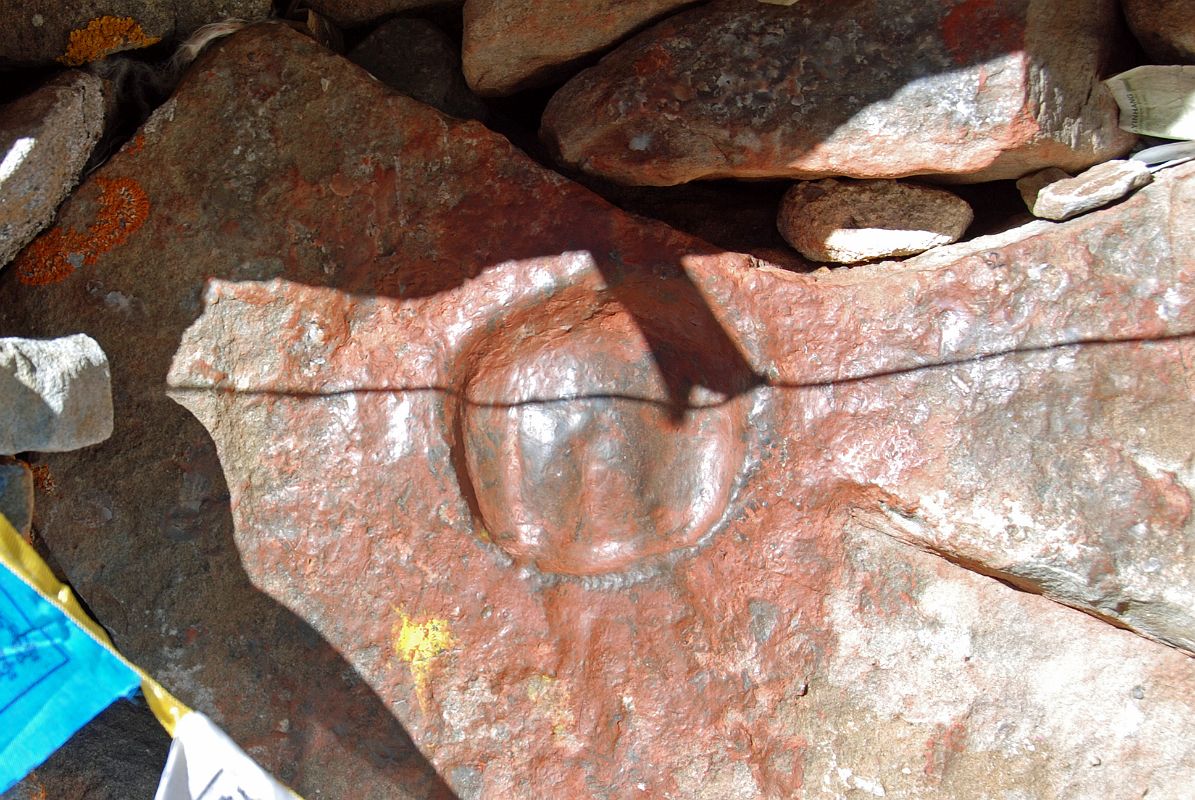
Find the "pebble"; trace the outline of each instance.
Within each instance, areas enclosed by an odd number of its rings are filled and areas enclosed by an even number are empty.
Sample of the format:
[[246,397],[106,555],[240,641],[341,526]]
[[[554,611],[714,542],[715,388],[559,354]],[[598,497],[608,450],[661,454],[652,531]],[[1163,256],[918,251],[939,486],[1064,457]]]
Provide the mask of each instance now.
[[889,180],[844,181],[826,179],[794,184],[782,201],[777,223],[783,237],[805,257],[813,261],[851,264],[877,259],[916,255],[932,248],[958,241],[973,220],[973,213],[966,201],[943,189]]

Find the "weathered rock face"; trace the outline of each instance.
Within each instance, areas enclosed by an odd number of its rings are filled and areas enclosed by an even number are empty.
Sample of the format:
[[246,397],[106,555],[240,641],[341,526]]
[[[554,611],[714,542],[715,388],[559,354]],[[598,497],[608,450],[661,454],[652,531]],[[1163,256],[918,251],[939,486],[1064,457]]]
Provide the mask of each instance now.
[[[49,334],[66,326],[89,331],[111,352],[122,428],[87,470],[60,456],[60,498],[39,513],[40,531],[120,646],[306,794],[390,797],[417,765],[369,748],[387,709],[397,715],[461,797],[836,797],[850,790],[953,799],[1008,788],[1031,796],[1106,797],[1109,786],[1179,799],[1195,778],[1195,663],[1187,655],[959,566],[974,566],[1190,649],[1193,582],[1189,421],[1195,324],[1194,168],[1179,168],[1113,210],[937,250],[906,262],[798,277],[618,211],[530,161],[480,125],[448,119],[381,86],[287,29],[268,25],[242,32],[202,58],[172,101],[63,208],[60,230],[93,229],[106,182],[135,180],[147,203],[140,226],[53,281],[27,287],[14,269],[0,275],[0,323]],[[101,499],[131,544],[84,529],[86,503]],[[254,584],[311,624],[308,630],[237,579],[242,561]],[[166,388],[212,431],[228,491],[204,430],[164,398]],[[178,651],[162,653],[160,626],[178,629]],[[123,610],[161,607],[162,622]],[[135,342],[127,329],[154,320]]]
[[718,0],[675,16],[636,37],[564,86],[550,102],[543,119],[543,135],[565,163],[622,183],[664,185],[711,177],[898,177],[923,174],[973,181],[1013,178],[1050,165],[1076,170],[1124,153],[1134,138],[1118,129],[1117,106],[1098,79],[1113,40],[1117,15],[1114,0],[1045,1],[941,0],[895,3],[876,0],[774,6],[751,0]]
[[0,0],[0,17],[7,22],[0,30],[0,63],[31,64],[57,62],[72,66],[84,64],[121,51],[147,47],[169,38],[184,37],[202,25],[228,18],[262,19],[270,12],[270,0],[100,0],[86,3],[66,2],[62,0]]
[[1158,63],[1195,63],[1195,26],[1192,22],[1195,17],[1195,2],[1191,0],[1122,0],[1124,11],[1131,29],[1150,57]]
[[820,181],[797,183],[785,194],[778,215],[777,224],[785,239],[808,259],[821,262],[854,263],[870,260],[915,255],[935,247],[955,242],[964,234],[974,217],[972,210],[964,200],[942,189],[893,181],[869,181],[849,182],[824,179]]
[[101,80],[85,73],[70,71],[21,99],[0,108],[0,174],[0,267],[9,262],[15,254],[52,220],[56,208],[78,181],[79,176],[103,130],[104,102]]
[[547,84],[564,75],[578,62],[611,46],[627,35],[668,13],[701,0],[649,0],[631,3],[608,0],[468,0],[464,8],[464,72],[471,87],[482,95],[507,95],[519,90]]
[[348,54],[348,59],[364,68],[389,87],[456,117],[484,120],[487,114],[487,108],[469,88],[461,73],[461,59],[455,45],[443,31],[429,21],[418,19],[396,18],[381,25]]
[[[71,196],[56,226],[0,274],[0,332],[49,337],[91,330],[110,358],[116,416],[114,436],[93,449],[34,458],[47,489],[36,503],[38,542],[110,632],[121,651],[223,727],[263,766],[305,796],[440,800],[452,796],[360,673],[306,622],[255,588],[245,573],[234,538],[227,486],[210,437],[192,415],[164,396],[164,379],[182,332],[198,312],[204,269],[228,277],[266,277],[293,247],[303,252],[311,281],[324,277],[322,248],[304,234],[317,228],[269,199],[287,184],[274,170],[315,168],[330,153],[341,153],[345,119],[369,118],[377,128],[397,129],[404,108],[417,107],[296,33],[278,31],[268,36],[291,44],[248,48],[236,61],[267,82],[239,86],[256,94],[230,102],[229,86],[195,66],[181,97]],[[294,67],[290,86],[315,86],[325,105],[306,95],[288,112],[296,129],[321,130],[326,144],[301,154],[299,141],[271,153],[252,143],[282,133],[256,113],[260,106],[294,98],[279,72]],[[232,258],[230,269],[173,260],[185,240]],[[252,207],[273,208],[270,226],[281,238],[260,249],[233,244],[254,239]],[[41,771],[47,786],[77,786],[77,776]],[[373,141],[362,144],[391,166],[394,149]],[[325,121],[314,128],[297,122],[307,105]],[[361,242],[365,214],[351,213],[352,241]],[[324,94],[320,77],[333,80]]]
[[27,537],[30,532],[33,508],[33,479],[32,472],[26,464],[15,459],[0,456],[0,512],[8,521],[10,525],[22,535]]

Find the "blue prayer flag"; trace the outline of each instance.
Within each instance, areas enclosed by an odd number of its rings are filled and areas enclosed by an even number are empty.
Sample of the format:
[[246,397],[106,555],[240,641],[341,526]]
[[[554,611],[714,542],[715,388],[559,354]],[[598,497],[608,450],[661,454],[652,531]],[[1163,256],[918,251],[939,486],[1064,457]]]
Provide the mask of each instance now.
[[128,697],[141,686],[139,674],[4,565],[0,564],[0,793],[8,789],[45,760],[83,726],[118,697]]

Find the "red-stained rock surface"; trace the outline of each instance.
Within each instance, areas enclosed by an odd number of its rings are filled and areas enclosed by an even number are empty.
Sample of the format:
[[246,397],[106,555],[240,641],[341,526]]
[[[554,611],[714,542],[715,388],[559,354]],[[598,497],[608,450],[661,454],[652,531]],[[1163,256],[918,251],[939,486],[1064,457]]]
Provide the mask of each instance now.
[[963,182],[1013,178],[1048,165],[1075,171],[1125,152],[1134,139],[1117,128],[1117,107],[1098,79],[1116,40],[1118,14],[1114,0],[1016,1],[975,0],[804,2],[780,7],[751,0],[717,0],[670,18],[639,35],[566,84],[551,100],[543,119],[543,135],[564,163],[625,184],[668,185],[711,177],[882,178],[938,173]]
[[464,9],[463,65],[466,77],[474,90],[483,95],[506,95],[521,89],[547,84],[562,76],[579,61],[611,46],[627,35],[668,13],[701,0],[644,0],[630,3],[614,0],[467,0]]
[[[0,322],[38,335],[84,329],[109,352],[120,419],[115,437],[87,456],[52,456],[60,493],[38,509],[40,535],[120,647],[307,796],[436,797],[427,772],[387,741],[379,721],[392,712],[460,797],[836,797],[857,793],[949,798],[1017,791],[1031,797],[1184,796],[1195,777],[1195,662],[1186,654],[1037,595],[1042,592],[1182,648],[1192,646],[1191,409],[1195,380],[1192,167],[1173,170],[1123,204],[1061,225],[1041,223],[892,264],[796,276],[626,214],[535,164],[478,124],[455,121],[395,94],[283,27],[256,27],[214,46],[129,148],[87,182],[58,218],[62,230],[90,231],[105,181],[136,179],[149,209],[136,230],[54,282],[31,287],[0,273]],[[1033,590],[1022,593],[976,571],[991,572]],[[213,440],[166,393],[202,419]]]

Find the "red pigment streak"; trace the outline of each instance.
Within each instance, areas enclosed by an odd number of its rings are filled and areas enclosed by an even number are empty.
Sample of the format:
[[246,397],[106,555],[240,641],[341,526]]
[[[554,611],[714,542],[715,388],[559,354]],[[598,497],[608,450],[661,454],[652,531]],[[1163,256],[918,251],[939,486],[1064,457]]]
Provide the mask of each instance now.
[[975,64],[1004,54],[1024,50],[1024,24],[1017,15],[1008,13],[1000,0],[966,0],[948,13],[941,23],[941,31],[944,42],[957,64]]
[[926,745],[926,761],[924,767],[925,774],[929,776],[940,776],[953,756],[964,751],[966,730],[962,720],[957,720],[948,727],[941,725],[936,726],[935,734],[928,739]]
[[140,228],[149,215],[150,206],[146,193],[133,178],[96,178],[96,185],[100,188],[99,210],[94,221],[85,232],[55,227],[38,238],[20,254],[14,264],[18,280],[27,285],[47,285],[61,282],[74,272],[76,263],[94,265],[100,256],[125,243],[132,234]]

